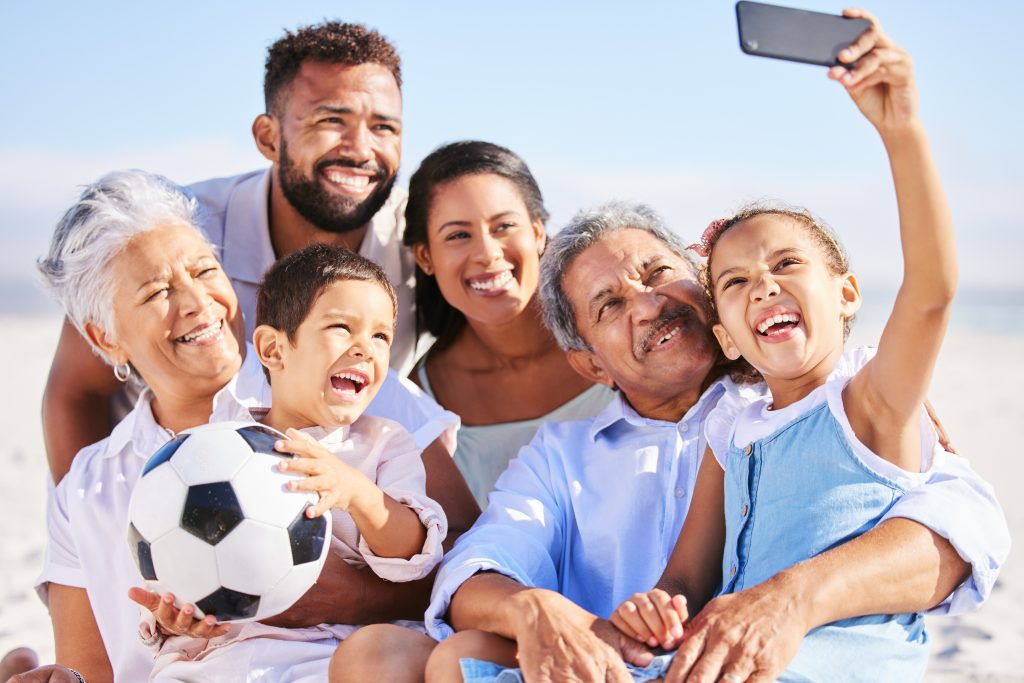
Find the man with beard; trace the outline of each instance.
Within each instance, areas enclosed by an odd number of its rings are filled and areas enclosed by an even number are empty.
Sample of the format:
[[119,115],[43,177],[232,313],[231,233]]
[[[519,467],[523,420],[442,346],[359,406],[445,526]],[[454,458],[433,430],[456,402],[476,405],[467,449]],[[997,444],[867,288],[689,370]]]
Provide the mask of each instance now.
[[[645,668],[652,679],[665,673],[648,650],[605,620],[622,601],[657,584],[689,510],[698,466],[705,449],[705,419],[719,401],[748,402],[763,390],[729,380],[723,358],[709,330],[707,302],[694,260],[651,210],[643,205],[611,204],[580,215],[549,241],[542,263],[541,296],[545,319],[576,370],[590,379],[619,389],[620,397],[592,419],[544,425],[497,482],[485,513],[444,558],[427,613],[428,632],[444,640],[428,660],[428,681],[491,680],[501,668],[482,662],[459,663],[466,657],[518,668],[530,683],[558,680],[630,681],[624,661]],[[679,652],[696,681],[738,680],[723,666],[750,663],[751,680],[772,680],[784,669],[811,628],[851,614],[966,611],[981,603],[990,591],[1009,544],[1005,521],[990,488],[958,457],[943,470],[933,467],[927,483],[901,497],[876,529],[780,573],[764,584],[714,600],[691,620]]]
[[[398,302],[396,334],[391,353],[392,368],[404,371],[411,366],[416,342],[412,293],[414,260],[402,244],[405,195],[393,188],[400,158],[402,101],[400,60],[394,46],[378,33],[360,25],[326,22],[288,33],[269,48],[264,83],[266,112],[257,117],[251,129],[260,152],[272,163],[269,169],[197,183],[192,189],[205,212],[203,229],[220,251],[219,256],[237,294],[249,338],[254,324],[256,291],[265,271],[279,258],[314,242],[346,246],[381,265],[396,289]],[[47,452],[55,482],[61,480],[80,448],[106,437],[117,416],[112,399],[127,394],[70,323],[65,323],[44,396],[43,415]],[[423,449],[428,495],[441,504],[448,517],[450,539],[469,526],[480,511],[450,457],[457,419],[392,371],[367,413],[396,420],[408,429]],[[430,582],[388,583],[342,562],[329,562],[317,585],[294,608],[274,621],[283,627],[324,623],[365,623],[419,617],[426,602]]]

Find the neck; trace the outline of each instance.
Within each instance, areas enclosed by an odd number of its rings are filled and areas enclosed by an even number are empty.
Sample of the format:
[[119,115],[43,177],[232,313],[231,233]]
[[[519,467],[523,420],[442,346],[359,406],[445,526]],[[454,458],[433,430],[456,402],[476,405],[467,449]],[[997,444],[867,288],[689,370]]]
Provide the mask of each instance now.
[[841,357],[844,349],[840,345],[808,370],[797,377],[785,379],[765,376],[765,380],[772,397],[772,409],[779,409],[784,408],[800,400],[825,383]]
[[668,396],[634,395],[626,394],[626,398],[635,411],[642,417],[670,422],[679,422],[698,401],[703,393],[701,385],[687,387],[678,393]]
[[184,430],[209,422],[213,409],[213,399],[216,391],[200,395],[177,395],[164,392],[158,397],[155,393],[151,404],[151,408],[154,418],[158,424],[176,434]]
[[280,258],[314,243],[327,244],[345,248],[358,253],[367,230],[367,226],[343,233],[336,233],[322,230],[304,218],[287,199],[282,193],[277,176],[276,165],[271,171],[268,215],[271,241],[276,257]]
[[467,318],[467,324],[455,345],[460,348],[459,353],[467,353],[479,352],[478,358],[485,358],[489,366],[510,367],[527,363],[558,349],[555,339],[543,324],[534,297],[527,308],[508,322],[492,325],[483,324]]

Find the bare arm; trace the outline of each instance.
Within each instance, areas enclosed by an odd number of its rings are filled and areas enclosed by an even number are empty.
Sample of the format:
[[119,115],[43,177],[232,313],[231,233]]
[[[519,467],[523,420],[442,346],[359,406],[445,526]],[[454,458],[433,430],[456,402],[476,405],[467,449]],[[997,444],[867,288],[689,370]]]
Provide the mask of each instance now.
[[50,469],[55,483],[59,482],[69,470],[74,457],[81,449],[108,436],[112,426],[110,402],[121,386],[105,363],[93,353],[88,344],[71,324],[65,319],[44,394],[42,412],[45,445]]
[[923,126],[918,117],[917,94],[910,57],[890,40],[871,16],[858,10],[846,14],[866,17],[874,24],[851,48],[851,60],[863,54],[858,66],[847,73],[839,66],[829,73],[844,85],[859,108],[879,132],[888,154],[897,198],[905,275],[890,317],[880,339],[877,354],[851,382],[843,399],[855,434],[870,450],[912,472],[920,470],[920,451],[918,437],[920,405],[925,398],[950,315],[958,274],[951,216]]
[[691,621],[666,683],[685,680],[687,674],[707,676],[704,680],[717,680],[724,664],[730,662],[729,670],[741,676],[756,673],[756,680],[773,680],[789,664],[806,633],[814,627],[845,618],[869,614],[904,613],[920,611],[936,606],[966,578],[970,569],[947,540],[914,521],[893,518],[850,542],[784,570],[766,582],[740,592],[715,598]]
[[54,634],[56,663],[78,670],[89,683],[101,683],[113,681],[113,672],[97,625],[85,589],[50,583],[49,588],[49,606]]

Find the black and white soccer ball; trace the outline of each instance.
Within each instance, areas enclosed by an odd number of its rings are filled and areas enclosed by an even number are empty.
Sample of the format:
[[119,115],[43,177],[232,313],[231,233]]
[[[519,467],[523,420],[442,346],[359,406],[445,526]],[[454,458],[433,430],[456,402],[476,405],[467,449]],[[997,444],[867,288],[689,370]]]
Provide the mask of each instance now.
[[281,613],[297,601],[317,580],[329,550],[331,522],[329,512],[310,520],[304,511],[317,500],[315,494],[288,491],[285,484],[298,475],[280,472],[277,467],[283,458],[294,457],[274,451],[274,441],[283,437],[275,430],[256,424],[227,422],[205,425],[183,432],[158,450],[148,461],[130,499],[128,540],[131,552],[150,591],[174,593],[177,607],[193,602],[199,618],[210,612],[220,621],[256,621]]

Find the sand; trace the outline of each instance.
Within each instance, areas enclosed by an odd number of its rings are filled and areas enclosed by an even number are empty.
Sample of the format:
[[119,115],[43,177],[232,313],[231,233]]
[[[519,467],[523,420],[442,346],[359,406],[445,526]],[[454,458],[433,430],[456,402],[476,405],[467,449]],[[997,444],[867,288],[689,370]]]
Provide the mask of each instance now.
[[[42,661],[52,661],[53,647],[48,614],[31,587],[42,563],[45,539],[45,504],[47,475],[39,415],[41,394],[59,329],[59,319],[50,316],[32,317],[0,316],[9,332],[0,339],[0,357],[8,358],[4,384],[14,389],[3,411],[4,444],[0,448],[0,459],[7,473],[0,483],[0,500],[3,506],[0,518],[0,653],[22,644],[37,648]],[[1024,478],[1024,460],[1013,445],[1014,435],[1024,423],[1024,404],[1015,394],[1024,384],[1024,337],[1018,334],[953,330],[946,342],[931,396],[956,446],[997,489],[1015,539],[1024,527],[1024,498],[1014,490]],[[931,618],[928,625],[933,641],[929,681],[1024,681],[1024,624],[1015,611],[1024,606],[1024,563],[1011,554],[990,601],[977,613],[954,618]],[[871,339],[874,330],[856,331],[854,339]]]

